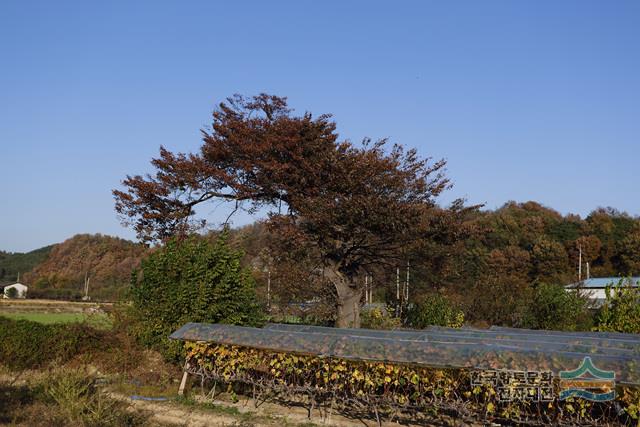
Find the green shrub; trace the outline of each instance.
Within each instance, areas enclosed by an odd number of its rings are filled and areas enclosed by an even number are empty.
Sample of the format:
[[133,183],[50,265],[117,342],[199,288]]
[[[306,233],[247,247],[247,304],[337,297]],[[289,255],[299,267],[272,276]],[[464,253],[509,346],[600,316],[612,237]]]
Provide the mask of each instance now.
[[402,325],[400,319],[394,316],[393,311],[389,308],[371,307],[373,308],[363,309],[360,316],[361,326],[362,328],[371,329],[381,329],[385,330],[398,328]]
[[524,314],[522,324],[517,326],[534,329],[557,330],[575,331],[576,330],[589,330],[592,324],[592,317],[588,308],[588,298],[575,291],[567,292],[563,286],[540,283],[533,290],[533,294],[532,299]]
[[47,288],[43,289],[35,287],[29,289],[29,298],[38,299],[52,299],[70,301],[77,301],[81,300],[84,295],[82,292],[76,289],[60,288]]
[[415,304],[409,307],[407,314],[407,322],[411,327],[420,329],[425,328],[431,325],[460,328],[464,323],[464,313],[453,305],[447,298],[439,294],[432,294],[425,297]]
[[620,280],[618,284],[614,286],[608,286],[605,291],[606,295],[606,299],[597,316],[597,325],[595,329],[598,331],[611,331],[629,333],[640,333],[640,288],[631,286],[630,281]]
[[40,367],[52,361],[67,361],[79,354],[108,347],[109,341],[104,331],[100,331],[81,323],[63,324],[43,324],[26,320],[13,320],[0,316],[0,363],[12,369],[28,369]]
[[8,288],[5,293],[8,298],[17,298],[18,296],[18,292],[16,288]]
[[255,297],[255,284],[250,274],[241,268],[240,261],[243,254],[230,248],[227,243],[227,236],[225,232],[215,243],[195,236],[181,241],[174,239],[142,261],[140,268],[135,272],[132,282],[132,313],[135,320],[133,332],[142,344],[158,349],[169,360],[179,360],[183,353],[181,344],[169,341],[167,336],[188,322],[224,323],[242,325],[259,325],[262,321],[262,314]]

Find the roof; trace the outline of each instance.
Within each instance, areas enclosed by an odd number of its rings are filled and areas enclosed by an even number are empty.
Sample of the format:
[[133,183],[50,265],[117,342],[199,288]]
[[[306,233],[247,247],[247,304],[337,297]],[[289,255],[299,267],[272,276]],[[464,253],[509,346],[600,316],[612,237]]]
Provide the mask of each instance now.
[[626,284],[630,281],[633,286],[640,286],[640,277],[623,278],[619,277],[605,277],[601,278],[592,278],[586,279],[580,282],[572,283],[566,287],[576,287],[580,286],[586,288],[604,288],[609,285],[614,285],[618,284],[620,280],[624,280]]
[[27,289],[27,286],[21,283],[14,283],[16,284],[6,285],[4,287],[5,289],[12,288],[16,288]]

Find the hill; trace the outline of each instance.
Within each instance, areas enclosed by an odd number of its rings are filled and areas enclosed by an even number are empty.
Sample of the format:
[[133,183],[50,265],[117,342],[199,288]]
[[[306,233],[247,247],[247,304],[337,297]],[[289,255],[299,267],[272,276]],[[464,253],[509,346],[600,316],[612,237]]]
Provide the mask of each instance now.
[[24,276],[23,282],[30,286],[30,296],[54,298],[79,298],[83,293],[85,274],[89,279],[90,287],[89,294],[93,299],[112,300],[122,293],[128,286],[132,270],[136,267],[148,249],[142,245],[120,238],[98,234],[80,234],[52,247],[47,257]]
[[30,271],[46,259],[54,246],[55,245],[50,245],[25,253],[13,253],[0,251],[0,285],[4,285],[14,283],[18,280],[18,274],[24,275],[25,273]]

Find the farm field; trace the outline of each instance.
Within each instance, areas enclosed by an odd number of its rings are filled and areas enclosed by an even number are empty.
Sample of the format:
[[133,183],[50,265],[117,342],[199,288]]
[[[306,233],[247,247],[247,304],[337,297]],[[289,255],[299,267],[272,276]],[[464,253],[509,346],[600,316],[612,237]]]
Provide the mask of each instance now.
[[0,300],[0,315],[9,318],[16,320],[23,319],[45,324],[81,322],[86,322],[93,326],[101,328],[109,328],[111,323],[105,311],[110,309],[111,305],[107,304],[101,304],[46,300]]
[[26,312],[22,313],[18,312],[0,312],[0,316],[2,316],[17,320],[28,320],[40,323],[47,324],[82,322],[86,321],[90,324],[97,327],[107,327],[111,324],[106,314],[102,313],[93,314],[75,313],[48,313]]

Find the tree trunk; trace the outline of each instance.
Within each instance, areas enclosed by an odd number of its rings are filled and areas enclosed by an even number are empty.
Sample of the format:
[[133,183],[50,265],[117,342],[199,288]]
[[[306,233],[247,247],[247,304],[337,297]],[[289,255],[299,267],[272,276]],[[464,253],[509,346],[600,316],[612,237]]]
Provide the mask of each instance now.
[[340,328],[360,328],[360,305],[362,294],[362,288],[341,273],[335,268],[326,268],[325,274],[333,284],[336,290],[337,296],[337,308],[336,326]]
[[354,287],[348,285],[342,289],[335,288],[338,290],[337,315],[336,322],[336,326],[340,328],[360,328],[360,304],[362,293],[360,288]]

